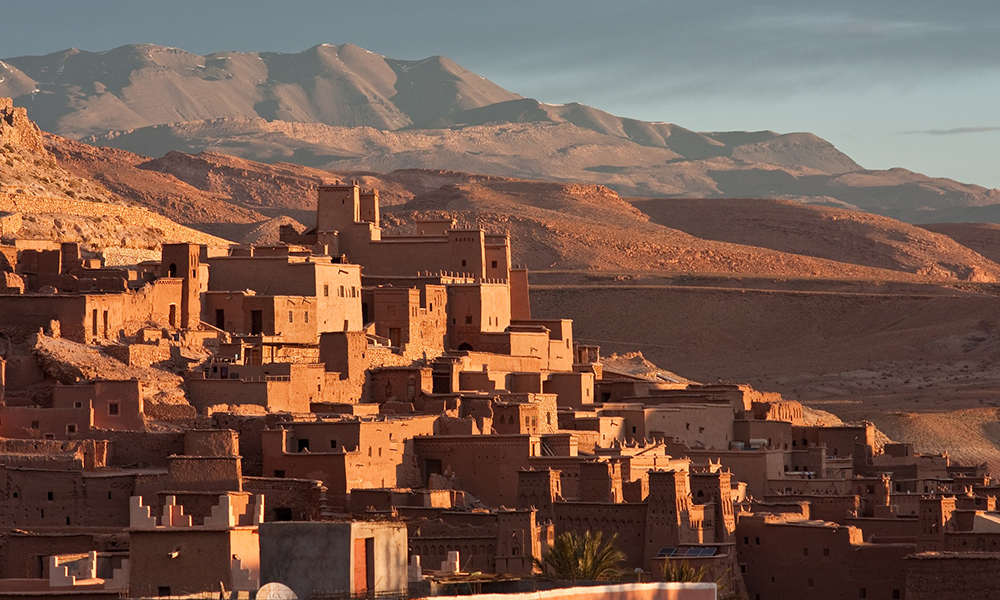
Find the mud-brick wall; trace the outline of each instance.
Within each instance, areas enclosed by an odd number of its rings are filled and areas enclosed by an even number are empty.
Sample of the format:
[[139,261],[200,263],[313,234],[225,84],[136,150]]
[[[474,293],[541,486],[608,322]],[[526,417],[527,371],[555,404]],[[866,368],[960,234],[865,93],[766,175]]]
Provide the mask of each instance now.
[[1000,553],[922,553],[913,555],[905,559],[906,577],[905,600],[922,600],[981,599],[992,598],[1000,588]]

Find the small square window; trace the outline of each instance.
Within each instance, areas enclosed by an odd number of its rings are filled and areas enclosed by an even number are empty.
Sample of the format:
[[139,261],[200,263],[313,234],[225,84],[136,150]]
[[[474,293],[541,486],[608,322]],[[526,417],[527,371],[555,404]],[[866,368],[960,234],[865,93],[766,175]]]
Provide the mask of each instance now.
[[54,499],[54,493],[50,491],[48,492],[47,493],[47,500],[49,501],[53,501]]
[[31,421],[31,425],[30,428],[36,430],[40,429],[40,422],[36,420],[35,421]]
[[826,557],[830,556],[830,549],[828,548],[824,548],[823,551],[823,556],[827,556]]
[[494,269],[498,267],[498,261],[495,260],[491,262],[491,268],[495,268]]
[[72,423],[66,425],[66,433],[69,435],[73,435],[77,433],[77,425]]
[[471,315],[467,315],[465,318],[466,325],[467,324],[472,324],[473,320],[472,316]]
[[119,402],[110,402],[108,405],[108,415],[113,416],[119,416]]
[[74,403],[74,408],[82,408],[83,406],[82,402],[78,401],[77,401],[75,402]]

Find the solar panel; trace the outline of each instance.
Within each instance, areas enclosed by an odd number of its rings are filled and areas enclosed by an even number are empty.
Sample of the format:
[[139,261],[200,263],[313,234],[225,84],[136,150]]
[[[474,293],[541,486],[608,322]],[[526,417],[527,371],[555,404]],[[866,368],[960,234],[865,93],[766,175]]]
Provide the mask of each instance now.
[[718,547],[712,547],[700,546],[698,547],[670,547],[662,548],[656,556],[657,559],[670,558],[701,558],[715,556],[718,551]]

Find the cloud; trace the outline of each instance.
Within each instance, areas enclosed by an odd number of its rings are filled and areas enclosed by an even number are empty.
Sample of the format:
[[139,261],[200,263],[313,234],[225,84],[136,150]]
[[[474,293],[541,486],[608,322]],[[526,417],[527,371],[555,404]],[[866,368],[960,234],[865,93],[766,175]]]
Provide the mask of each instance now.
[[924,135],[943,136],[981,133],[1000,132],[1000,126],[979,126],[977,127],[964,127],[945,129],[933,129],[905,131],[903,135]]

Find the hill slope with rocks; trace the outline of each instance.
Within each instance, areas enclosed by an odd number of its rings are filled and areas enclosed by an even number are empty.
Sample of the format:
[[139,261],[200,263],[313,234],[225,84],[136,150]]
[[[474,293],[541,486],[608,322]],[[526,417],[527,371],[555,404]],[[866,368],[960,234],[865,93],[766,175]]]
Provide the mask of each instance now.
[[193,241],[214,245],[227,244],[226,240],[180,225],[159,213],[132,204],[86,176],[69,172],[45,147],[45,137],[34,122],[29,120],[23,108],[13,107],[10,99],[0,98],[0,235],[6,238],[53,240],[80,242],[88,251],[108,248],[150,250],[156,249],[165,241]]
[[510,177],[603,185],[629,197],[772,197],[865,210],[912,222],[951,220],[1000,220],[998,191],[898,169],[867,171],[824,139],[810,133],[742,132],[696,132],[672,123],[638,121],[576,103],[553,105],[517,95],[441,56],[412,61],[388,58],[352,45],[321,45],[293,54],[221,52],[204,56],[145,43],[96,53],[71,49],[43,56],[14,57],[0,61],[0,95],[11,95],[46,131],[157,158],[175,150],[190,154],[210,151],[267,163],[284,162],[335,170],[387,172],[402,169],[453,170]]

